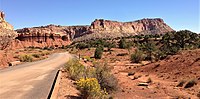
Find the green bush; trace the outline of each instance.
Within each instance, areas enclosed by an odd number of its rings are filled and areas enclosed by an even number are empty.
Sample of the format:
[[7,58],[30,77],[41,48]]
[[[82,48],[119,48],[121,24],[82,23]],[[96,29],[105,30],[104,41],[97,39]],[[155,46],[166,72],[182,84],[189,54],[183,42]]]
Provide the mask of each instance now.
[[82,57],[88,61],[93,62],[94,60],[89,56],[84,56]]
[[80,64],[78,60],[72,59],[73,60],[69,60],[65,65],[65,69],[68,71],[70,78],[71,76],[71,79],[75,80],[79,80],[80,78],[84,78],[85,74],[84,76],[85,72],[85,67],[81,64]]
[[194,49],[198,48],[198,47],[200,43],[200,35],[197,34],[187,30],[181,30],[183,31],[173,32],[167,33],[163,36],[161,41],[159,42],[163,44],[160,49],[168,55],[173,55],[177,53],[180,49]]
[[[95,86],[88,84],[91,83],[93,84],[94,83],[93,81],[95,80],[93,78],[97,79],[97,83],[100,84],[100,89],[104,91],[103,92],[111,92],[117,90],[118,82],[116,78],[115,78],[113,74],[111,74],[111,71],[106,64],[103,65],[99,64],[95,64],[95,67],[85,67],[76,60],[70,60],[65,66],[65,68],[68,73],[70,78],[74,80],[79,82],[79,84],[78,86],[81,91],[82,95],[85,97],[94,97],[90,95],[91,89]],[[96,98],[97,97],[101,96],[102,99],[102,92],[101,94],[101,95],[96,93],[96,91],[92,94],[94,94]],[[91,82],[87,80],[92,79],[93,79]],[[98,90],[97,92],[99,92],[99,88],[98,86]],[[105,98],[104,95],[103,93],[103,98]],[[82,78],[87,78],[85,79],[80,79]],[[88,88],[88,86],[92,86]],[[80,84],[83,83],[85,84]],[[96,84],[96,81],[95,82]]]
[[43,56],[51,54],[47,51],[43,51],[41,54]]
[[103,52],[104,49],[103,46],[98,46],[95,51],[94,58],[97,59],[101,59]]
[[156,61],[161,60],[167,57],[166,53],[160,50],[159,50],[154,53],[157,53],[153,56],[155,56],[155,59]]
[[81,42],[82,43],[78,43],[76,46],[76,48],[81,49],[90,48],[90,45],[89,45],[85,43]]
[[82,78],[76,82],[78,89],[81,91],[81,95],[83,99],[104,99],[107,93],[102,91],[101,90],[100,84],[99,84],[97,79],[95,78],[85,78],[87,79]]
[[21,55],[19,56],[19,60],[23,62],[32,62],[33,61],[33,57],[30,55],[24,54],[26,55]]
[[40,54],[32,54],[32,56],[36,58],[40,58]]
[[120,39],[119,44],[119,48],[125,49],[127,47],[126,40],[123,38],[124,39]]
[[95,79],[96,77],[102,89],[106,89],[107,92],[111,92],[117,90],[118,85],[118,81],[114,75],[112,74],[111,73],[110,67],[109,69],[107,65],[108,64],[105,64],[101,65],[96,65],[95,68],[96,66]]
[[116,47],[116,45],[112,43],[107,43],[108,45],[107,44],[108,51],[111,51],[112,48]]
[[145,42],[147,43],[143,43],[140,47],[140,51],[141,49],[144,53],[145,51],[145,54],[148,55],[144,58],[147,60],[151,60],[152,61],[155,57],[155,53],[157,50],[156,46],[154,42]]
[[131,54],[131,62],[135,63],[139,63],[140,62],[144,59],[143,54],[143,52],[139,50],[136,50],[134,54]]

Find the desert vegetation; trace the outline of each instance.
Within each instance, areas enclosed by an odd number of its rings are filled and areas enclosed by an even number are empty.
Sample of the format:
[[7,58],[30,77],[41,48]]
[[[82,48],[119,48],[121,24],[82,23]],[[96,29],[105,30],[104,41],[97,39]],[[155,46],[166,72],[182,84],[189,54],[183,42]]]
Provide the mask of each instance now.
[[31,55],[23,54],[25,55],[20,55],[19,58],[20,61],[25,62],[32,62],[33,60],[33,56]]
[[108,94],[113,92],[117,90],[118,82],[116,78],[110,72],[110,70],[106,64],[95,64],[94,67],[86,67],[79,62],[78,60],[74,59],[66,63],[65,68],[70,78],[76,81],[77,89],[80,90],[80,96],[85,99],[92,98],[97,98],[106,99],[108,98]]
[[[74,42],[69,46],[67,47],[72,48],[76,47],[78,49],[83,49],[87,48],[89,49],[93,47],[97,48],[96,49],[94,56],[95,58],[100,59],[103,52],[103,50],[102,50],[104,47],[108,49],[108,51],[112,52],[111,48],[116,48],[127,49],[129,53],[131,58],[130,58],[132,62],[134,62],[134,59],[137,64],[138,60],[135,58],[137,58],[140,60],[139,61],[147,60],[154,62],[165,58],[169,55],[173,55],[177,53],[178,51],[183,50],[196,49],[200,47],[200,35],[187,30],[181,30],[183,31],[171,32],[167,33],[163,35],[157,35],[159,34],[151,35],[141,35],[131,36],[113,39],[106,39],[88,40],[80,42]],[[130,52],[131,47],[132,48],[136,48],[139,49],[135,52]],[[139,55],[140,57],[140,59],[139,59]]]
[[[74,42],[70,45],[66,47],[70,50],[74,49],[73,50],[74,53],[81,56],[84,61],[84,64],[90,64],[89,67],[90,69],[87,68],[83,78],[96,78],[100,86],[101,92],[105,93],[104,88],[106,89],[106,93],[110,94],[114,90],[118,89],[117,93],[114,94],[115,97],[120,97],[120,95],[139,94],[141,92],[132,92],[133,90],[141,90],[140,87],[146,87],[151,89],[155,91],[154,95],[159,94],[171,95],[169,97],[188,97],[194,97],[198,95],[198,90],[197,86],[199,86],[199,80],[197,80],[200,75],[198,73],[198,67],[193,67],[197,70],[188,70],[182,71],[182,69],[189,68],[186,66],[194,65],[198,65],[200,59],[195,55],[189,53],[198,53],[199,49],[200,39],[200,35],[187,30],[182,30],[184,31],[171,32],[161,35],[157,34],[153,35],[138,35],[134,36],[120,37],[113,39],[107,38],[101,39],[97,39],[85,40],[81,42]],[[189,61],[185,59],[179,58],[183,55],[189,57],[196,57]],[[188,94],[169,93],[176,88],[176,92],[183,91]],[[163,94],[160,88],[163,86],[169,86],[169,88],[163,89],[167,92]],[[106,63],[105,68],[102,64],[99,68],[97,63]],[[120,80],[120,83],[115,82],[116,78]],[[190,79],[190,76],[186,75],[191,75],[195,79]],[[142,88],[142,92],[146,92],[145,88]],[[116,87],[116,85],[120,86],[120,88]],[[155,98],[157,96],[150,95]],[[187,55],[183,54],[187,52]],[[189,71],[191,74],[188,74]],[[131,88],[134,86],[135,88]],[[170,83],[170,85],[167,84]]]

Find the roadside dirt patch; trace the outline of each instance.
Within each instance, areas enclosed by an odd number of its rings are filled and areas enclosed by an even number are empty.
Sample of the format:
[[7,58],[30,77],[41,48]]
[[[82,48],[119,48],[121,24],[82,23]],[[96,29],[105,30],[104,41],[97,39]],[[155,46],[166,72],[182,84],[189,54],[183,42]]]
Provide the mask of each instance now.
[[79,98],[78,95],[79,97],[78,93],[79,95],[79,90],[77,90],[75,85],[73,83],[75,82],[73,80],[69,79],[68,75],[67,77],[67,72],[62,72],[60,85],[58,99],[78,99]]

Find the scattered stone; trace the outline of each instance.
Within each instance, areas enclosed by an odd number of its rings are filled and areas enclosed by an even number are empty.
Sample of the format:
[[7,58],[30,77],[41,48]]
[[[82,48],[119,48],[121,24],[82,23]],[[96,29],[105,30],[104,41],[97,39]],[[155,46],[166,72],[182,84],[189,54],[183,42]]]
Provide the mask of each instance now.
[[138,86],[148,86],[148,83],[139,83]]
[[12,61],[14,62],[9,62],[9,66],[13,66],[21,63],[20,61]]

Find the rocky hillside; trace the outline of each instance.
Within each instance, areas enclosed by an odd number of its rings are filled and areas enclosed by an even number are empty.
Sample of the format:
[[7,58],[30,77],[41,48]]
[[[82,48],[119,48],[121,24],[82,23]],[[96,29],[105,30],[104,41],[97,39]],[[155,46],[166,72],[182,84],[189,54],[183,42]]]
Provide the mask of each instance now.
[[89,26],[66,26],[54,25],[50,24],[52,25],[42,26],[40,27],[26,28],[16,30],[18,33],[18,37],[19,39],[23,39],[29,37],[48,37],[53,36],[58,38],[62,38],[65,41],[70,41],[74,38],[78,37],[84,33],[89,29]]
[[174,30],[165,23],[164,23],[163,19],[157,18],[153,19],[143,19],[131,22],[121,22],[106,20],[101,19],[97,19],[93,22],[92,23],[88,31],[87,31],[83,34],[90,34],[88,35],[80,35],[83,37],[76,38],[75,41],[80,41],[89,39],[102,38],[113,38],[127,36],[134,35],[145,34],[143,35],[150,34],[162,34],[167,32],[174,31]]
[[17,35],[17,33],[13,30],[13,26],[11,25],[7,22],[6,23],[5,16],[4,12],[0,11],[0,50],[3,50],[10,46],[13,40]]
[[[66,34],[65,29],[59,26],[49,25],[49,26],[34,28],[26,28],[15,31],[14,30],[12,25],[5,21],[5,15],[3,11],[0,11],[0,50],[3,50],[7,48],[11,48],[11,49],[28,47],[32,46],[37,47],[58,47],[64,45],[68,45],[71,37],[67,37],[70,35],[68,34]],[[16,33],[19,32],[21,33]]]
[[162,19],[158,18],[154,19],[144,19],[131,22],[121,22],[106,20],[101,19],[97,19],[93,22],[92,22],[90,26],[66,26],[52,25],[37,27],[20,29],[16,30],[19,34],[19,38],[24,39],[22,38],[33,37],[43,37],[52,35],[56,37],[62,38],[64,40],[70,41],[74,40],[77,41],[90,39],[103,38],[113,38],[125,36],[143,34],[161,34],[166,32],[173,31],[173,29],[168,26]]
[[3,11],[0,11],[0,36],[11,35],[15,34],[14,35],[17,33],[15,31],[14,33],[13,26],[12,25],[7,22],[6,23],[5,16],[5,15]]

